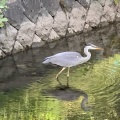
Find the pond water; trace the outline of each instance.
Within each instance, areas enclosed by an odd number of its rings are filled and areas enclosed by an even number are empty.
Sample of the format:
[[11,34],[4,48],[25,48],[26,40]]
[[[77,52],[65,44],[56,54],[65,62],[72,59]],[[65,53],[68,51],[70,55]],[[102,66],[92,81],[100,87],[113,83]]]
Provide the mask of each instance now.
[[[17,54],[13,56],[10,56],[0,61],[0,120],[119,120],[120,118],[120,85],[120,53],[119,55],[120,49],[120,45],[119,40],[116,36],[109,39],[111,44],[105,46],[99,45],[106,49],[104,51],[92,52],[92,56],[93,56],[91,60],[85,64],[81,65],[71,68],[70,73],[70,78],[69,80],[70,88],[62,89],[59,85],[54,76],[60,71],[61,67],[49,65],[46,66],[41,64],[44,58],[58,52],[69,50],[70,46],[69,47],[65,40],[61,41],[57,47],[53,43],[49,46],[47,45],[42,48],[31,50]],[[60,80],[64,86],[66,84],[66,71],[60,75]],[[75,44],[72,48],[76,49]],[[79,47],[77,43],[77,51]]]

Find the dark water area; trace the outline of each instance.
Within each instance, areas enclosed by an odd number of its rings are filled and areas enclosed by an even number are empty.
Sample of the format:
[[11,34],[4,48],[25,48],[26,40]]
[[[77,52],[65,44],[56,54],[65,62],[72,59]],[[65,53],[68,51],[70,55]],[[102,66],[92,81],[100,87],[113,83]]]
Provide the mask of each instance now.
[[[120,89],[119,91],[120,86],[119,81],[120,83],[120,42],[119,29],[115,30],[116,26],[112,25],[103,29],[94,30],[87,34],[81,34],[73,36],[68,36],[67,38],[63,38],[62,40],[51,43],[48,43],[44,46],[40,48],[32,49],[10,56],[0,60],[0,120],[119,120],[120,116]],[[60,71],[61,67],[53,65],[43,65],[42,62],[45,57],[61,52],[66,51],[76,51],[81,52],[83,56],[83,49],[86,43],[92,43],[101,47],[105,49],[102,51],[91,51],[92,57],[90,61],[82,65],[71,68],[70,73],[70,78],[69,83],[71,87],[63,89],[59,85],[54,76]],[[66,76],[67,70],[60,75],[60,80],[63,85],[66,85],[67,80]]]

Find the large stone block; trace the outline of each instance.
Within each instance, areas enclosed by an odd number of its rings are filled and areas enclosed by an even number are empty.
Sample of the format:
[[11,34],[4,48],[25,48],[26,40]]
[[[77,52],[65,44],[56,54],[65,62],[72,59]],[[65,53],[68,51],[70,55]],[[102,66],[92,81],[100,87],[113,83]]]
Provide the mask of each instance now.
[[75,1],[76,0],[60,0],[60,5],[62,9],[65,13],[67,12],[71,12],[73,5]]
[[104,16],[107,20],[109,22],[113,22],[115,20],[116,12],[115,4],[114,4],[113,0],[106,0],[104,8]]
[[42,0],[43,4],[43,5],[47,10],[51,16],[55,16],[59,7],[59,0]]
[[45,42],[41,40],[41,38],[36,35],[34,35],[33,43],[32,44],[32,48],[35,48],[43,46],[45,43]]
[[29,46],[29,48],[32,44],[34,36],[35,30],[35,24],[28,20],[26,21],[24,21],[21,25],[19,31],[18,30],[17,41],[24,47],[25,47]]
[[86,33],[92,30],[92,26],[91,28],[89,24],[85,24],[84,29],[84,31],[82,32]]
[[90,4],[91,0],[77,0],[84,8],[88,8]]
[[0,50],[0,58],[5,57],[6,56],[2,50]]
[[87,15],[86,22],[88,24],[92,27],[95,27],[99,25],[100,21],[100,19],[103,13],[103,9],[100,3],[96,1],[93,1],[90,5],[90,7]]
[[102,26],[107,26],[109,24],[106,19],[102,16],[101,18],[100,25],[100,26],[104,27]]
[[117,12],[119,12],[120,14],[120,1],[119,3],[116,7]]
[[54,20],[53,28],[56,33],[60,36],[65,36],[68,25],[68,20],[65,13],[63,12],[61,8],[59,8],[55,17]]
[[12,2],[10,2],[7,4],[8,8],[4,13],[5,15],[8,19],[10,24],[17,28],[19,28],[21,23],[22,23],[24,19],[23,8],[21,4],[21,3],[16,0]]
[[120,21],[120,12],[117,12],[116,16],[116,20],[117,22]]
[[24,49],[22,45],[17,41],[15,41],[14,47],[12,51],[12,53],[16,53],[22,51]]
[[50,42],[60,39],[59,35],[52,29],[49,37],[48,42]]
[[52,29],[53,23],[53,19],[51,15],[45,10],[44,9],[41,13],[41,14],[38,19],[36,27],[36,34],[41,38],[44,40],[48,40],[49,35]]
[[2,50],[6,53],[11,53],[12,50],[14,45],[16,36],[17,34],[17,30],[13,27],[7,23],[6,24],[6,29],[2,28],[1,30],[0,28],[0,46],[1,50]]
[[105,5],[105,1],[107,0],[98,0],[98,1],[103,7]]
[[120,21],[120,1],[118,5],[117,3],[116,10],[117,13],[116,14],[116,21]]
[[41,0],[21,0],[21,3],[24,8],[24,13],[31,21],[35,23],[36,22],[42,6],[42,4]]
[[73,6],[72,13],[71,11],[70,17],[69,28],[70,28],[75,32],[81,32],[83,30],[85,22],[86,14],[86,9],[81,5],[77,2],[75,2]]
[[6,32],[4,28],[1,28],[0,31],[0,49],[2,49],[4,44],[3,42],[7,40],[6,36]]

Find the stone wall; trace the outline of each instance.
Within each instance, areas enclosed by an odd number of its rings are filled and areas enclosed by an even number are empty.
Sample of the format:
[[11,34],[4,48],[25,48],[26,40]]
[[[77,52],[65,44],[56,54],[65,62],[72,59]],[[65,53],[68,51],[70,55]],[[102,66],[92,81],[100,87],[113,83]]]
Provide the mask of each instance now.
[[39,80],[42,78],[39,78],[45,76],[48,74],[47,71],[50,67],[51,70],[53,67],[53,70],[55,66],[50,66],[48,65],[46,66],[42,64],[44,58],[62,51],[79,51],[82,55],[83,56],[85,54],[82,54],[84,45],[85,45],[84,42],[88,43],[91,42],[95,44],[96,45],[98,44],[104,48],[104,51],[91,51],[92,53],[92,58],[93,60],[98,59],[100,59],[104,57],[109,57],[114,55],[115,54],[120,54],[120,23],[116,24],[117,27],[116,28],[113,24],[103,28],[95,30],[90,31],[90,32],[85,34],[85,36],[82,35],[84,34],[80,34],[72,36],[67,37],[55,42],[51,42],[48,44],[46,44],[38,49],[30,49],[26,51],[21,52],[21,53],[6,57],[6,59],[0,60],[0,90],[8,89],[13,88],[17,88],[27,83],[27,84],[33,81]]
[[5,24],[5,27],[0,29],[0,57],[3,57],[9,54],[15,53],[25,49],[29,47],[33,48],[42,46],[47,42],[51,42],[65,38],[71,36],[78,34],[83,33],[82,35],[87,33],[93,29],[98,28],[104,27],[114,22],[119,22],[120,20],[120,4],[116,5],[115,4],[113,0],[8,0],[8,4],[7,2],[8,7],[7,11],[4,12],[5,16],[7,17],[9,21]]

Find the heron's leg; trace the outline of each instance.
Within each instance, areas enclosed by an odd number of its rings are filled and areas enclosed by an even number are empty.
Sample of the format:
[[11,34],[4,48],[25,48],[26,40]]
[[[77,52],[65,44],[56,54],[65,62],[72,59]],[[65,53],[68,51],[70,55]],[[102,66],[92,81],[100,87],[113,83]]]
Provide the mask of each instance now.
[[62,85],[58,78],[58,77],[66,68],[67,67],[63,67],[61,71],[56,75],[56,78],[60,85]]
[[67,76],[67,87],[69,87],[69,73],[70,67],[68,67]]

